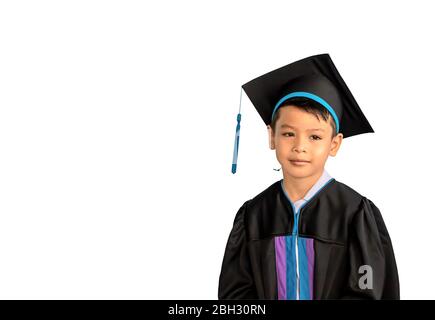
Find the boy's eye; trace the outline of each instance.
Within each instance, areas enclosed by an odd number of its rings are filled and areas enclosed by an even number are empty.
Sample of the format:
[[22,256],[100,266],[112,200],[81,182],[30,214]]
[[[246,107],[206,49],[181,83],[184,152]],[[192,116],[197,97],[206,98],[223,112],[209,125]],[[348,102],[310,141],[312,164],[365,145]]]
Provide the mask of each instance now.
[[286,132],[288,133],[283,133],[283,136],[289,137],[287,136],[293,136],[294,134],[290,132]]
[[[316,135],[312,135],[310,138],[314,140],[321,140],[322,138],[320,136]],[[290,132],[286,132],[286,133],[281,134],[286,137],[294,136],[294,133]]]

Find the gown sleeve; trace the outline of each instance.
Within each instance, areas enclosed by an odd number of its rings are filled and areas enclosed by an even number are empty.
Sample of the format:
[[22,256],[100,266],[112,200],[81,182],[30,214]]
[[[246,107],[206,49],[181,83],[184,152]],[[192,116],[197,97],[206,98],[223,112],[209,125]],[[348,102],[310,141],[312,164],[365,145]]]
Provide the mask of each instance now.
[[258,299],[254,283],[250,260],[247,243],[244,218],[248,201],[246,201],[238,211],[234,220],[233,227],[228,239],[225,251],[219,280],[218,299]]
[[[366,198],[363,198],[360,208],[353,218],[350,228],[348,248],[349,252],[349,275],[345,295],[341,298],[346,299],[400,299],[399,280],[397,268],[391,240],[380,212],[373,202]],[[361,266],[369,266],[371,269],[372,286],[364,276],[370,276],[370,272],[367,272],[367,267],[360,270]],[[361,281],[363,284],[361,289]]]

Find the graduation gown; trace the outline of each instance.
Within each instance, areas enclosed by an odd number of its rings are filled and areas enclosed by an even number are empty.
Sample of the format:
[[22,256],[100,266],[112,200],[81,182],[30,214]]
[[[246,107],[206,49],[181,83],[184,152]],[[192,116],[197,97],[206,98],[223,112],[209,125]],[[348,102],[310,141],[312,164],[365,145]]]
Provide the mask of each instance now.
[[380,212],[374,203],[343,183],[332,178],[324,186],[299,209],[295,210],[284,189],[282,180],[276,182],[252,199],[245,202],[238,211],[226,246],[219,280],[218,299],[399,299],[399,279],[391,241]]

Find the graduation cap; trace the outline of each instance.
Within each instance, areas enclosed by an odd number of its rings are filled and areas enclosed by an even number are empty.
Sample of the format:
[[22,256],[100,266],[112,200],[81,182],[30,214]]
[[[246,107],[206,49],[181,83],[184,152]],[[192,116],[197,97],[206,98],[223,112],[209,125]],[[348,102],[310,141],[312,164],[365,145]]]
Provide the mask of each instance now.
[[232,166],[232,173],[236,173],[240,132],[242,88],[243,89],[267,126],[271,124],[279,107],[286,101],[292,98],[301,97],[307,98],[315,101],[326,108],[333,117],[336,127],[337,133],[342,133],[344,138],[374,131],[358,105],[352,94],[336,68],[329,54],[319,54],[302,59],[267,73],[244,84],[241,89],[239,111],[237,118],[237,123]]

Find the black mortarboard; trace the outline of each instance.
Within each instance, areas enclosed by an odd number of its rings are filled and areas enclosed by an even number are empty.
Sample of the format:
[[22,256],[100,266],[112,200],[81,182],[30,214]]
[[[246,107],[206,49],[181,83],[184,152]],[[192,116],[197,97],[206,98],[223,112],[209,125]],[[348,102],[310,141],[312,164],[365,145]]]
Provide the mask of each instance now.
[[[321,54],[302,59],[267,73],[246,83],[242,87],[266,125],[270,125],[277,110],[285,101],[295,97],[303,97],[311,99],[323,105],[331,114],[335,122],[337,131],[343,134],[344,138],[374,131],[359,107],[352,94],[336,68],[329,54]],[[239,105],[239,113],[237,117],[237,124],[233,159],[232,172],[236,173],[241,114]]]

